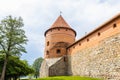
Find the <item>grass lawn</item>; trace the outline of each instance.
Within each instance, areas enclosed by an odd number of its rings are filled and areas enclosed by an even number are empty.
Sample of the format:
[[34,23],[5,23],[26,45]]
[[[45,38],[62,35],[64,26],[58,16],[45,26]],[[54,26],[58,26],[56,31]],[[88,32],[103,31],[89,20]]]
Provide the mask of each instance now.
[[[58,76],[56,77],[49,77],[45,78],[35,79],[33,80],[102,80],[104,79],[93,78],[89,77],[85,77],[75,76]],[[27,80],[27,79],[26,78],[26,80]]]

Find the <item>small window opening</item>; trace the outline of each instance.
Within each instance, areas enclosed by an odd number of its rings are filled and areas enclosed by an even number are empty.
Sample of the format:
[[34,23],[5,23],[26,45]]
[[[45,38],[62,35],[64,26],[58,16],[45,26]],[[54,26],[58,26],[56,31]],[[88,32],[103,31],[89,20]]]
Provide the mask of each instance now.
[[81,43],[79,43],[79,46],[81,46]]
[[67,28],[66,31],[68,30]]
[[87,39],[87,43],[89,40],[90,39]]
[[60,49],[57,49],[56,53],[57,51],[57,54],[59,54],[61,53]]
[[58,30],[59,31],[60,31],[59,27]]
[[49,55],[49,51],[46,51],[46,55]]
[[113,24],[113,28],[117,27],[117,25],[115,24]]
[[98,34],[99,37],[101,35],[99,31]]
[[47,46],[49,46],[49,40],[47,43]]

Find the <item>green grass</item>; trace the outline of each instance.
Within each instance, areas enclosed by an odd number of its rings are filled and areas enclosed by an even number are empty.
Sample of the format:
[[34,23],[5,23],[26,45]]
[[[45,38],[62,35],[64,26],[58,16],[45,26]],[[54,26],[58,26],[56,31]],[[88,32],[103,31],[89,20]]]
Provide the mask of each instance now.
[[59,76],[55,77],[49,77],[45,78],[35,79],[33,80],[103,80],[101,79],[96,78],[86,77],[74,76]]

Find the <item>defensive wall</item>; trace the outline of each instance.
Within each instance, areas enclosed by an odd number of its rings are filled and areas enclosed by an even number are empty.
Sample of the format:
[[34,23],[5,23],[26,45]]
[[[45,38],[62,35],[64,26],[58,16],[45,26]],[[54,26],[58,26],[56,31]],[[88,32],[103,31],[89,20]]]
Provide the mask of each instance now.
[[103,78],[108,79],[119,80],[120,78],[120,14],[119,14],[102,25],[100,26],[96,29],[88,34],[71,45],[67,48],[68,62],[68,75],[78,75],[83,76],[100,77],[105,77]]

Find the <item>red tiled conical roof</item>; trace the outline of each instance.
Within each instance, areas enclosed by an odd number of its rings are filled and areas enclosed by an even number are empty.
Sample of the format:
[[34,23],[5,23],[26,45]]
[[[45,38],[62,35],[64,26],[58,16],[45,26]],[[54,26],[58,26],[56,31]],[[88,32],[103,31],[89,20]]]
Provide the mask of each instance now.
[[67,23],[63,18],[61,15],[60,15],[53,24],[50,28],[63,27],[70,28],[70,27]]
[[46,30],[44,35],[46,36],[46,33],[50,30],[58,28],[63,28],[72,30],[75,34],[76,37],[76,31],[71,28],[63,18],[61,15],[60,15],[53,24],[47,31]]

